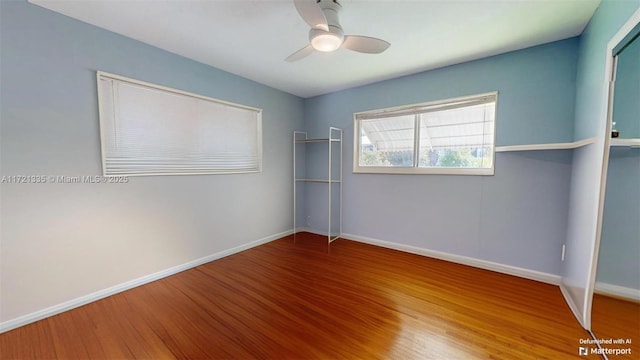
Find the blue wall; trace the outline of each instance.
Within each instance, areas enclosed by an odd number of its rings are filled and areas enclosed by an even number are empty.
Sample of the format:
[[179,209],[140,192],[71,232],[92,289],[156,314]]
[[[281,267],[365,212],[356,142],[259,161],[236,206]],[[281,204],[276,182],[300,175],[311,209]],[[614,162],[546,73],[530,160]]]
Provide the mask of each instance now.
[[640,187],[640,149],[613,147],[611,151],[609,160],[601,242],[598,262],[596,282],[620,286],[640,291]]
[[305,126],[312,136],[325,136],[327,124],[335,124],[352,132],[352,115],[356,112],[495,91],[499,91],[497,119],[497,146],[565,142],[573,141],[574,104],[578,39],[572,39],[556,42],[462,64],[447,67],[307,99],[305,103]]
[[101,175],[101,164],[96,85],[96,69],[263,109],[264,171],[256,174],[193,176],[159,176],[130,178],[129,184],[1,184],[0,323],[144,276],[290,230],[292,226],[291,156],[291,131],[302,127],[303,107],[302,99],[69,18],[22,1],[0,1],[1,19],[1,175],[62,175],[66,176]]
[[[305,99],[305,123],[312,137],[326,137],[327,127],[334,126],[345,129],[344,184],[344,233],[460,255],[552,274],[560,274],[560,251],[565,238],[571,165],[571,151],[497,153],[495,176],[374,175],[376,174],[352,174],[353,150],[353,113],[368,110],[494,91],[498,91],[497,145],[507,145],[570,142],[573,138],[574,100],[578,39],[574,38],[523,50],[312,98]],[[307,202],[315,205],[307,208],[306,218],[310,219],[310,226],[320,231],[325,209],[321,205],[324,199],[307,192]]]

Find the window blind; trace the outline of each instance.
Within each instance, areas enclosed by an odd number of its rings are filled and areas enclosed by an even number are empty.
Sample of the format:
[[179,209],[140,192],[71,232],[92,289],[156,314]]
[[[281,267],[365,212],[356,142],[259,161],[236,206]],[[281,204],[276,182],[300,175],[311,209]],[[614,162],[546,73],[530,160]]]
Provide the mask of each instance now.
[[98,71],[98,88],[103,166],[104,175],[160,175],[237,173],[261,171],[261,110],[249,107],[105,73]]

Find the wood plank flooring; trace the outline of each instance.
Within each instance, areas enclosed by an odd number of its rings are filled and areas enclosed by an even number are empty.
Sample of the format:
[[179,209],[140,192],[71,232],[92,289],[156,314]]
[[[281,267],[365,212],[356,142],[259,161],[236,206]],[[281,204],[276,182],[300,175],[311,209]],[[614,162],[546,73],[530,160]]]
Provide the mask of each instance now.
[[613,297],[606,296],[601,294],[595,294],[593,299],[592,314],[592,331],[598,339],[629,339],[632,343],[616,344],[607,344],[602,346],[613,349],[631,349],[631,354],[624,354],[613,356],[609,356],[610,360],[617,359],[636,359],[640,358],[640,303]]
[[327,252],[326,238],[307,234],[297,234],[269,243],[95,302],[0,335],[0,359],[121,359],[136,358],[159,359],[526,359],[585,359],[578,356],[579,340],[589,337],[573,317],[556,286],[341,239],[335,240]]

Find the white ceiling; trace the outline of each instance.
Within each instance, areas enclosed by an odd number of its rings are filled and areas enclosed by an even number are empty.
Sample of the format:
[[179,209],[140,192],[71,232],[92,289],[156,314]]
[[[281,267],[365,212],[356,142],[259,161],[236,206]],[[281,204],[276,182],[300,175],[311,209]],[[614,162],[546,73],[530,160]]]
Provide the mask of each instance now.
[[575,36],[581,33],[601,0],[447,0],[396,1],[388,0],[339,0],[343,7],[340,18],[345,34],[363,35],[381,38],[392,44],[387,51],[377,55],[363,54],[341,49],[333,53],[316,53],[293,64],[283,61],[287,56],[308,44],[308,25],[299,17],[292,0],[91,0],[30,0],[32,3],[186,57],[302,97],[308,97],[502,53]]

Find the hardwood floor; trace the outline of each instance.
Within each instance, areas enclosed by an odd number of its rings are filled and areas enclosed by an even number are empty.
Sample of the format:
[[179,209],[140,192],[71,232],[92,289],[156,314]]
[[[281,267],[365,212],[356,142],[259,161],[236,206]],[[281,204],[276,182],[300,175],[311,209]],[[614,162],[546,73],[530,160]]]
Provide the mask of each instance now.
[[[640,303],[607,296],[599,294],[595,294],[593,299],[592,314],[592,331],[598,339],[611,340],[624,339],[625,344],[607,344],[602,346],[613,349],[631,349],[631,354],[625,354],[614,356],[608,356],[612,359],[638,359],[640,352]],[[626,343],[626,339],[631,340],[631,343]]]
[[0,335],[0,359],[103,358],[115,359],[136,358],[165,359],[181,358],[208,359],[556,359],[586,358],[577,356],[580,339],[588,338],[565,304],[558,288],[551,285],[341,239],[336,240],[327,252],[326,238],[307,234],[291,236],[239,253],[40,321]]

